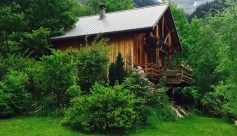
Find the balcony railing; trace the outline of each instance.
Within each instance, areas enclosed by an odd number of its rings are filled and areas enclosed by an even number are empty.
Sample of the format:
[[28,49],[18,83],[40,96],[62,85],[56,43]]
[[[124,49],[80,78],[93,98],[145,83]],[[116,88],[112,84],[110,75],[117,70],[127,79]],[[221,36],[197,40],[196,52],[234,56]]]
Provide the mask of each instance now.
[[172,85],[183,86],[187,86],[192,84],[192,70],[182,65],[177,65],[175,66],[163,66],[162,69],[165,75],[164,76],[166,79],[166,85]]
[[135,67],[140,66],[141,66],[145,73],[148,78],[154,81],[158,81],[161,76],[161,69],[159,68],[162,68],[158,65],[153,63],[149,63],[145,64],[141,64],[135,65]]
[[183,86],[187,86],[192,85],[192,70],[182,65],[168,66],[160,66],[156,64],[152,63],[149,63],[145,64],[138,64],[134,66],[141,66],[145,73],[148,78],[156,82],[157,80],[158,82],[161,77],[165,78],[166,82],[166,85]]

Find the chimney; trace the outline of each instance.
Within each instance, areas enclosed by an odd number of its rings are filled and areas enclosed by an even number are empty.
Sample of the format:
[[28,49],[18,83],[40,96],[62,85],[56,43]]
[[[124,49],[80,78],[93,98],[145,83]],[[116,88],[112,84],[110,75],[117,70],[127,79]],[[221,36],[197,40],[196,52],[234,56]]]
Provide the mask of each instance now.
[[104,20],[103,19],[105,16],[105,10],[106,6],[104,4],[100,4],[99,6],[100,12],[100,20]]

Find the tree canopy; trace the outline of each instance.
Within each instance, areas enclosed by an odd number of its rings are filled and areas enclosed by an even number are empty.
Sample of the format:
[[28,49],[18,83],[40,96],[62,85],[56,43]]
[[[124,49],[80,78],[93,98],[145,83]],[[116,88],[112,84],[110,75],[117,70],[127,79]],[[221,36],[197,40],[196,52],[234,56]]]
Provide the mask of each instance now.
[[178,56],[180,60],[186,60],[187,64],[191,66],[193,71],[194,86],[198,91],[201,95],[200,99],[202,99],[202,105],[206,106],[206,111],[221,115],[221,116],[233,119],[236,119],[237,115],[237,111],[235,110],[237,106],[236,102],[236,81],[237,77],[235,73],[237,67],[236,62],[235,55],[237,51],[235,46],[236,40],[237,21],[236,23],[237,7],[236,0],[226,0],[225,6],[220,9],[215,9],[215,14],[211,11],[204,16],[204,18],[193,18],[189,24],[183,16],[184,13],[171,4],[172,12],[174,16],[175,21],[180,37],[181,42],[184,48],[184,52]]
[[56,35],[61,34],[66,30],[70,28],[77,20],[76,15],[74,11],[77,1],[73,0],[42,0],[38,1],[32,0],[10,0],[6,1],[0,1],[0,43],[1,47],[0,49],[2,54],[6,56],[6,53],[11,53],[26,52],[30,53],[32,57],[38,57],[49,52],[50,44],[48,44],[48,40],[49,36],[53,36]]
[[192,17],[193,19],[196,15],[197,18],[204,18],[207,13],[214,15],[219,11],[222,11],[224,7],[228,6],[225,4],[226,0],[215,0],[213,1],[207,2],[202,4],[198,6],[194,12],[189,16],[189,20],[191,20]]

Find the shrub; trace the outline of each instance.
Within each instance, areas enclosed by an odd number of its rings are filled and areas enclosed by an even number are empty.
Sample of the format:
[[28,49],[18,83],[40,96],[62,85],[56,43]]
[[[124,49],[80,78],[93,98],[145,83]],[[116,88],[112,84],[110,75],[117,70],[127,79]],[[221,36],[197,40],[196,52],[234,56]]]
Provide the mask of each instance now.
[[[103,81],[105,79],[106,67],[108,60],[109,60],[107,56],[108,51],[112,49],[110,48],[113,46],[106,46],[106,42],[107,43],[109,39],[107,38],[101,38],[100,40],[100,35],[98,35],[94,40],[90,46],[87,44],[85,46],[81,46],[80,49],[80,51],[74,51],[73,53],[75,57],[77,57],[75,62],[77,63],[78,79],[78,83],[80,86],[83,94],[88,94],[90,93],[89,90],[91,87],[96,81],[99,82]],[[87,38],[86,41],[87,42]]]
[[205,94],[202,100],[202,104],[208,109],[210,113],[220,115],[225,118],[231,120],[236,120],[237,118],[237,105],[236,101],[237,97],[236,89],[237,89],[236,85],[226,84],[222,83],[224,82],[219,82],[221,83],[217,86],[213,86],[214,88],[214,92],[209,92]]
[[28,76],[22,72],[15,71],[10,69],[6,76],[3,79],[1,83],[0,81],[0,117],[8,117],[14,115],[20,114],[28,108],[30,104],[30,100],[31,96],[30,93],[26,92],[25,87],[26,82],[28,82]]
[[[157,86],[153,83],[149,81],[144,72],[142,69],[135,69],[130,71],[132,71],[132,72],[125,80],[122,85],[124,86],[124,88],[131,90],[132,94],[133,92],[137,98],[146,101],[140,101],[137,103],[135,108],[138,113],[139,113],[140,119],[140,123],[144,125],[149,124],[148,120],[149,116],[153,116],[154,111],[156,111],[160,110],[164,108],[169,104],[168,100],[168,96],[166,95],[167,87],[164,86],[162,80]],[[157,112],[157,114],[161,113],[162,112]]]
[[26,72],[26,69],[31,67],[35,62],[35,60],[28,57],[29,56],[24,57],[24,53],[23,55],[9,54],[6,57],[0,56],[0,80],[2,80],[10,68],[11,69],[18,71]]
[[105,87],[96,83],[91,89],[91,95],[86,95],[74,98],[72,101],[72,106],[67,113],[63,124],[71,127],[77,129],[81,129],[87,131],[94,131],[92,130],[101,131],[115,129],[122,132],[135,127],[138,119],[137,113],[134,109],[134,105],[136,101],[133,94],[131,94],[129,90],[125,89],[121,86],[118,85],[113,87]]
[[170,105],[163,105],[158,108],[157,107],[156,114],[160,120],[165,121],[176,121],[177,119],[177,113],[173,110],[172,110],[171,106],[172,108],[172,104],[168,104]]
[[[48,108],[48,109],[65,107],[69,106],[71,97],[66,93],[68,88],[73,85],[75,84],[75,80],[73,76],[73,69],[75,65],[74,63],[71,63],[72,57],[66,52],[67,53],[63,53],[60,51],[52,51],[52,55],[46,56],[41,57],[41,62],[37,68],[38,69],[31,69],[31,73],[33,72],[37,72],[37,74],[32,74],[35,76],[31,78],[33,79],[35,92],[34,96],[37,96],[38,102],[37,100],[37,105],[41,107]],[[37,94],[37,91],[41,93]]]

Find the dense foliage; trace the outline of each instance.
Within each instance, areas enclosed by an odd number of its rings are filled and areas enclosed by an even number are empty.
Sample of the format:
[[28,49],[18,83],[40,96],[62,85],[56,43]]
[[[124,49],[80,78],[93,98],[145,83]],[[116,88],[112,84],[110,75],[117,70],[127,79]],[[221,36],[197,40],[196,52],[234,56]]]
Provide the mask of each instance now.
[[8,117],[13,115],[17,115],[21,114],[29,107],[31,99],[31,94],[25,90],[25,86],[28,82],[28,76],[22,72],[20,72],[13,70],[10,69],[9,71],[0,83],[0,118],[4,117]]
[[58,107],[63,106],[69,105],[70,98],[67,94],[66,92],[68,88],[74,84],[74,80],[72,71],[74,66],[74,64],[70,62],[72,58],[69,54],[65,53],[60,52],[62,51],[53,51],[53,55],[45,56],[41,57],[41,62],[42,68],[41,66],[41,71],[39,71],[40,84],[40,91],[43,98],[48,97],[48,98],[50,102],[47,102],[48,105],[54,105]]
[[125,89],[121,86],[117,85],[113,87],[105,87],[96,83],[90,90],[91,95],[86,95],[74,98],[72,101],[72,106],[69,110],[66,116],[64,123],[66,125],[68,125],[78,130],[93,131],[91,130],[101,131],[114,129],[116,131],[120,131],[124,132],[125,130],[130,129],[135,127],[137,123],[138,117],[137,113],[134,108],[134,105],[137,101],[135,97],[129,90]]
[[[236,76],[235,72],[236,66],[236,61],[234,58],[236,51],[235,45],[236,41],[236,16],[237,6],[235,0],[226,0],[225,5],[220,9],[217,8],[215,14],[211,13],[205,15],[205,18],[201,19],[193,18],[190,24],[183,16],[181,20],[180,15],[184,14],[181,10],[177,10],[171,3],[171,7],[178,30],[180,35],[180,39],[185,49],[183,53],[187,55],[180,54],[179,59],[183,60],[192,67],[193,71],[193,76],[195,87],[201,95],[199,100],[199,108],[206,112],[217,114],[223,117],[227,117],[229,119],[236,119],[236,103],[233,101],[236,100],[236,88],[235,90],[236,82]],[[181,30],[179,26],[185,26]],[[201,98],[203,103],[200,103]]]
[[73,25],[77,20],[74,10],[75,4],[78,3],[74,0],[50,0],[52,1],[44,0],[37,1],[27,0],[10,0],[6,1],[0,1],[0,43],[1,47],[0,50],[2,55],[6,56],[6,53],[15,53],[28,51],[27,53],[33,57],[38,58],[41,56],[50,52],[49,48],[51,47],[48,41],[49,36],[57,35],[62,33]]
[[91,95],[83,95],[72,99],[72,105],[67,112],[63,124],[78,130],[93,131],[105,131],[117,131],[124,132],[128,130],[136,128],[138,126],[142,126],[151,125],[154,119],[159,120],[165,120],[172,121],[176,120],[176,113],[172,109],[168,100],[168,96],[166,94],[167,88],[161,83],[156,86],[146,78],[144,73],[139,69],[135,69],[126,79],[121,85],[109,86],[105,86],[101,85],[96,82],[90,90]]
[[[109,60],[107,56],[108,51],[113,47],[112,45],[106,46],[106,44],[109,39],[107,38],[101,38],[100,40],[100,35],[98,35],[91,44],[89,47],[88,43],[83,47],[82,45],[79,52],[75,50],[76,51],[73,51],[72,55],[74,55],[74,62],[76,63],[77,67],[78,80],[78,84],[80,85],[83,92],[88,94],[91,87],[95,82],[96,81],[105,82],[107,78],[106,77],[106,68],[108,60]],[[87,37],[85,40],[87,41]]]
[[[236,34],[237,27],[236,23],[237,8],[236,1],[232,0],[227,0],[226,4],[227,4],[229,8],[225,8],[224,11],[220,12],[216,15],[214,17],[210,17],[206,19],[208,22],[206,26],[211,28],[212,31],[215,35],[215,42],[217,46],[216,45],[218,51],[216,52],[218,60],[218,64],[216,68],[215,69],[215,73],[220,73],[219,76],[218,85],[213,86],[214,91],[206,94],[203,101],[205,105],[207,101],[207,100],[212,98],[210,97],[219,98],[217,99],[213,99],[213,101],[217,101],[216,100],[220,102],[219,109],[214,110],[214,112],[217,112],[224,116],[228,118],[235,119],[237,118],[236,105],[236,92],[236,66],[236,60],[233,55],[237,52],[236,51],[235,44],[237,40],[235,36]],[[213,104],[213,108],[215,109],[216,105]]]
[[164,86],[163,82],[160,82],[157,86],[153,83],[149,81],[145,74],[143,70],[138,68],[138,69],[131,70],[132,72],[125,80],[122,85],[124,86],[124,88],[128,89],[133,93],[134,93],[136,97],[141,99],[141,101],[137,103],[136,104],[136,110],[139,114],[141,124],[146,125],[150,123],[149,121],[149,117],[152,116],[159,118],[162,120],[175,120],[176,115],[172,113],[172,110],[168,107],[169,103],[168,101],[168,97],[166,94],[168,88]]

